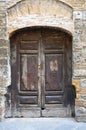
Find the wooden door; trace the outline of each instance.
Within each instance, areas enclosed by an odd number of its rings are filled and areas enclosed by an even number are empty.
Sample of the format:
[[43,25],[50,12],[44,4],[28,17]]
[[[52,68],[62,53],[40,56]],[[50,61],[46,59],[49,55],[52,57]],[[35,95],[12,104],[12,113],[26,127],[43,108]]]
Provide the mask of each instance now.
[[62,117],[66,116],[65,108],[64,110],[63,107],[63,97],[65,82],[64,84],[65,70],[65,61],[64,63],[65,54],[64,49],[65,51],[65,40],[63,43],[62,38],[63,37],[64,39],[64,37],[63,33],[60,32],[56,33],[55,31],[49,32],[51,31],[42,31],[42,42],[43,46],[44,64],[44,70],[42,76],[44,76],[43,93],[42,91],[43,96],[42,103],[42,116],[53,117],[59,116]]
[[11,44],[12,52],[12,56],[11,54],[12,60],[12,96],[12,116],[23,117],[40,117],[41,109],[41,99],[40,97],[41,93],[40,76],[40,72],[38,69],[38,65],[40,62],[40,35],[39,31],[25,31],[21,33],[19,33],[16,35],[11,39],[12,45]]
[[[44,117],[53,116],[58,116],[62,117],[66,116],[66,112],[63,106],[63,98],[64,88],[66,83],[65,80],[68,75],[68,71],[64,67],[67,66],[69,62],[69,57],[65,64],[64,60],[65,62],[66,57],[66,52],[65,54],[67,40],[65,40],[65,36],[63,32],[59,31],[43,29],[38,30],[36,29],[34,30],[26,30],[19,33],[13,37],[12,37],[11,41],[12,45],[11,44],[12,53],[11,58],[12,56],[12,91],[12,114],[13,116],[24,117],[35,117],[46,116]],[[71,80],[71,71],[69,74]],[[68,57],[70,56],[67,53]],[[63,39],[64,37],[64,41],[63,43]]]

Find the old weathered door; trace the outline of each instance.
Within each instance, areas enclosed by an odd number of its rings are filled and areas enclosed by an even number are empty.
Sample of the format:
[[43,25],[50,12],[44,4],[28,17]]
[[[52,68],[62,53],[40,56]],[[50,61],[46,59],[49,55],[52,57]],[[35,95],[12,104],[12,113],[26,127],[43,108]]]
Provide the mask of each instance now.
[[44,58],[42,58],[43,68],[42,75],[42,79],[45,79],[41,81],[43,82],[42,85],[42,116],[58,116],[62,117],[66,116],[65,108],[64,110],[63,107],[63,97],[65,83],[64,85],[64,79],[66,72],[64,68],[65,68],[64,57],[65,59],[65,54],[64,50],[65,46],[65,41],[66,40],[62,41],[62,36],[64,39],[64,34],[59,31],[57,32],[53,30],[51,32],[50,30],[44,31],[43,29],[42,33],[42,37],[43,55]]
[[66,112],[63,106],[63,96],[65,84],[66,84],[65,77],[69,77],[70,82],[71,80],[71,72],[67,71],[67,69],[65,69],[65,65],[67,67],[70,62],[69,58],[70,54],[70,48],[67,55],[65,52],[66,52],[67,45],[69,40],[66,40],[65,35],[63,32],[59,31],[43,29],[39,30],[35,29],[33,30],[25,30],[18,33],[12,37],[11,42],[11,48],[12,56],[11,54],[12,60],[12,90],[11,88],[12,94],[12,98],[11,96],[12,102],[12,116],[16,116],[20,117],[21,116],[26,117],[30,117],[51,116],[58,116],[62,117],[66,116]]

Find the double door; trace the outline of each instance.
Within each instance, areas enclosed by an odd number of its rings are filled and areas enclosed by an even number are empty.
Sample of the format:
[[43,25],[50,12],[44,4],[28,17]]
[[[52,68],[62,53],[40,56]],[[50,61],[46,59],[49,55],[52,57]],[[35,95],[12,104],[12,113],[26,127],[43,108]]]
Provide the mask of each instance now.
[[45,117],[52,116],[62,116],[60,117],[66,116],[66,112],[63,106],[64,97],[63,99],[64,89],[66,81],[65,77],[67,77],[67,73],[66,66],[67,64],[65,60],[66,60],[65,47],[66,41],[61,38],[65,38],[64,33],[56,31],[44,30],[28,30],[18,34],[12,38],[12,66],[12,115],[15,116],[32,117],[36,117],[47,116]]

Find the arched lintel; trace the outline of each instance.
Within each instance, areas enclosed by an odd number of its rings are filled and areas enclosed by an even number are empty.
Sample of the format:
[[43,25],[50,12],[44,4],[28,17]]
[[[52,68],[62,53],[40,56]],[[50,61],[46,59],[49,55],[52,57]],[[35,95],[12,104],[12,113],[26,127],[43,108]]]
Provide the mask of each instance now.
[[[64,5],[69,7],[69,9],[70,7],[72,11],[73,9],[72,5],[67,2],[68,1],[60,0],[54,0],[57,2],[63,3]],[[26,0],[18,0],[18,1],[13,3],[12,5],[12,3],[10,4],[9,5],[7,9],[9,10],[10,9],[17,5],[17,4],[22,2]]]
[[65,33],[66,34],[68,34],[71,38],[73,35],[71,31],[70,33],[70,31],[63,28],[58,27],[46,26],[29,26],[31,27],[26,27],[15,30],[14,31],[10,33],[9,37],[11,37],[17,33],[18,33],[24,30],[31,29],[36,29],[45,28],[52,29],[59,30]]
[[[58,1],[62,3],[70,8],[71,8],[72,11],[73,9],[72,5],[65,1],[64,3],[64,0],[58,0]],[[56,0],[56,1],[57,1],[57,0]]]

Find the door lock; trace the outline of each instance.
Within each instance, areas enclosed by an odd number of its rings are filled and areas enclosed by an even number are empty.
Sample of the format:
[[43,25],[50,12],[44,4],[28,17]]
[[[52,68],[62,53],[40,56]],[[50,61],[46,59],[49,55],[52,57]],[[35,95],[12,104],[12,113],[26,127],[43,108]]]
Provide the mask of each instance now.
[[38,64],[38,69],[41,69],[41,64]]

